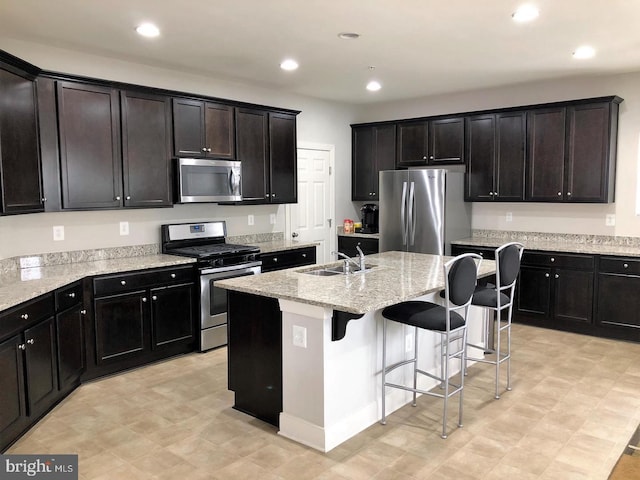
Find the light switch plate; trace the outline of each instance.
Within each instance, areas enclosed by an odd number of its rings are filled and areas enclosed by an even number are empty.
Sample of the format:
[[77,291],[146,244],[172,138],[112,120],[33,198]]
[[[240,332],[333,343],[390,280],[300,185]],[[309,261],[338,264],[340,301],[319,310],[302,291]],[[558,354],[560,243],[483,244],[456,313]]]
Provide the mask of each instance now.
[[129,235],[129,222],[120,222],[119,227],[120,235],[122,236]]
[[616,219],[615,214],[607,214],[605,218],[605,225],[608,226],[615,226]]
[[293,345],[299,347],[303,348],[307,348],[307,329],[304,327],[296,325],[293,325],[292,329]]
[[512,212],[507,212],[506,215],[506,222],[512,222],[513,220],[513,216]]
[[275,225],[276,223],[276,214],[272,213],[271,215],[270,213],[270,223],[271,225]]
[[63,241],[65,237],[64,230],[64,226],[53,226],[53,240],[56,241]]
[[250,215],[252,214],[248,215],[248,224],[249,226],[253,226],[255,222],[254,215]]

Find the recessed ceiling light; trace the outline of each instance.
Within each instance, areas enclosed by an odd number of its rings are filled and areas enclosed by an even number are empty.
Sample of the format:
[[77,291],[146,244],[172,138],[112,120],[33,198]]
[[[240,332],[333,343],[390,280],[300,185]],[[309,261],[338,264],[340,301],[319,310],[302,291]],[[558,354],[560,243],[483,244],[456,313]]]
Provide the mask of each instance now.
[[512,15],[513,20],[520,23],[531,21],[539,16],[539,10],[535,6],[527,4],[528,5],[523,5],[516,10]]
[[353,32],[342,32],[338,34],[339,39],[352,40],[357,39],[361,36],[357,33]]
[[147,37],[155,37],[159,36],[160,32],[158,28],[154,25],[150,23],[144,23],[136,27],[136,32],[141,35]]
[[280,65],[280,66],[283,70],[290,71],[296,70],[299,66],[299,65],[295,60],[291,59],[285,59]]
[[381,89],[381,85],[378,81],[372,80],[367,84],[366,89],[373,92]]
[[588,59],[594,57],[596,52],[594,48],[590,46],[581,46],[576,49],[573,53],[573,57],[577,59]]

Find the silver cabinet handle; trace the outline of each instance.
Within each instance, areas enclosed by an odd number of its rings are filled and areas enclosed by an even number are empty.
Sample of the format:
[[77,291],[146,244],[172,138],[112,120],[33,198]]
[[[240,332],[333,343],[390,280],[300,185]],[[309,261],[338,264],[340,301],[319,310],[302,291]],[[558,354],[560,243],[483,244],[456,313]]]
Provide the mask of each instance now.
[[24,320],[28,320],[29,316],[26,312],[24,315],[23,313],[20,317]]
[[43,203],[47,201],[46,197],[43,197],[41,200]]
[[86,315],[87,311],[86,309],[83,309],[79,312],[83,315]]
[[560,196],[562,195],[562,192],[558,192],[557,195]]
[[208,153],[212,152],[212,149],[211,148],[207,148],[207,152],[210,152]]
[[306,252],[305,254],[304,252],[302,255],[303,258],[306,258],[307,256]]
[[627,263],[624,263],[623,266],[626,270],[629,266]]
[[157,296],[153,295],[152,298],[153,301],[156,301],[157,300]]
[[556,274],[555,273],[554,278],[558,279],[560,277],[558,276],[560,275]]
[[493,192],[494,196],[498,196],[498,192]]
[[118,200],[118,201],[122,198],[120,196],[116,196],[116,200]]
[[131,198],[131,196],[126,196],[126,200],[130,200]]
[[551,257],[550,260],[552,263],[555,262],[555,258],[553,257]]
[[172,279],[176,278],[176,274],[175,273],[171,273],[170,276]]
[[18,347],[18,349],[23,350],[27,349],[26,348],[26,345],[24,344],[19,344]]
[[571,196],[571,192],[569,192],[568,191],[567,196]]
[[265,198],[269,198],[271,196],[267,193],[265,196]]
[[551,277],[550,276],[549,273],[546,273],[545,276],[547,278]]
[[143,302],[147,302],[147,298],[145,297],[143,297],[142,300]]
[[434,156],[430,156],[429,158],[430,160],[434,160]]
[[273,260],[274,263],[277,263],[278,262],[278,258],[276,257],[274,257]]
[[207,148],[206,147],[202,147],[202,152],[207,152]]
[[493,192],[489,192],[489,195],[492,196],[495,194]]
[[68,297],[71,298],[75,298],[76,294],[75,296],[75,292],[72,292],[68,294]]
[[124,286],[125,284],[126,286],[126,281],[125,280],[121,280],[120,284]]
[[273,193],[272,192],[271,197],[276,197],[276,195],[277,194]]
[[425,160],[428,158],[425,156],[424,155],[422,159]]
[[32,345],[36,342],[35,341],[32,337],[31,339],[28,339],[26,343]]

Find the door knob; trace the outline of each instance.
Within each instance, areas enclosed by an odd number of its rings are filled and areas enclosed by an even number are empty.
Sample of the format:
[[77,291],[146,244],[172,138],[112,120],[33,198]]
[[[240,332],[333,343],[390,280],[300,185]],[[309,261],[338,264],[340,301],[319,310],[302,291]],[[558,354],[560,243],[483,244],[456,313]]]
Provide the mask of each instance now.
[[298,237],[298,233],[297,232],[293,232],[292,235],[293,238],[297,238]]

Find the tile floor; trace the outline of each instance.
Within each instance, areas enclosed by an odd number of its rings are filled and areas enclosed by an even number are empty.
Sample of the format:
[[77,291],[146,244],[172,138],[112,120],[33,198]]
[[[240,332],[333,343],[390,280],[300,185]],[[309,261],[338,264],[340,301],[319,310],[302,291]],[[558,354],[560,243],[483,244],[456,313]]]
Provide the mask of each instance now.
[[457,408],[452,408],[449,423],[452,431],[446,441],[439,437],[441,402],[434,398],[420,398],[416,409],[409,405],[389,416],[387,426],[376,424],[325,455],[276,435],[275,428],[232,409],[233,394],[226,389],[226,348],[203,354],[191,354],[81,386],[6,453],[78,453],[81,480],[145,479],[256,479],[265,480],[288,479],[379,479],[455,479],[460,480],[483,479],[606,479],[640,421],[640,345],[601,339],[514,324],[513,390],[494,401],[492,391],[492,366],[474,365],[467,376],[464,428],[456,429]]

